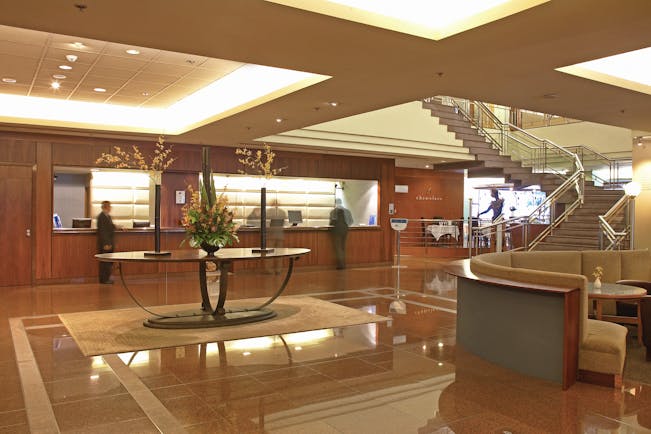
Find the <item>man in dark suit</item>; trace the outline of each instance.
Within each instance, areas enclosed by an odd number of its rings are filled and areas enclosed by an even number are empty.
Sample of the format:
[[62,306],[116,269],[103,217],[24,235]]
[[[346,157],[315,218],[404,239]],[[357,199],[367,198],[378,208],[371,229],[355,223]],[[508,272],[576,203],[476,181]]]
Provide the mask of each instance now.
[[354,222],[350,211],[343,207],[341,199],[336,199],[335,203],[336,205],[330,214],[330,225],[332,226],[332,230],[337,269],[344,269],[346,265],[346,240],[349,226]]
[[[110,215],[111,207],[111,203],[108,201],[103,201],[101,205],[102,212],[97,216],[97,249],[98,253],[112,253],[114,250],[114,236],[115,226]],[[113,283],[111,279],[112,263],[106,262],[99,262],[99,282],[102,284],[109,284]]]

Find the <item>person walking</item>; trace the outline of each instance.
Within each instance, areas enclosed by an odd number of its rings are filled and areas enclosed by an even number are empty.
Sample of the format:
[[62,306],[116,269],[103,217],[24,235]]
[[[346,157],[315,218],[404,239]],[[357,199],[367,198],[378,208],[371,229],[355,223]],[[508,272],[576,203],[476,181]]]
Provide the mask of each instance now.
[[[97,218],[97,249],[98,253],[112,253],[114,250],[114,238],[115,226],[110,215],[111,209],[111,203],[108,201],[103,201],[101,205],[101,211]],[[102,284],[111,284],[114,282],[111,279],[112,263],[108,262],[99,262],[99,282]]]
[[346,265],[346,241],[349,227],[353,222],[352,215],[348,209],[344,208],[340,199],[336,199],[335,207],[330,214],[330,224],[332,227],[333,240],[336,260],[336,269],[344,269]]
[[493,198],[493,200],[487,209],[479,214],[480,216],[492,210],[493,214],[492,221],[495,221],[498,217],[502,215],[503,207],[504,203],[504,199],[500,198],[499,193],[497,189],[491,189],[491,195]]

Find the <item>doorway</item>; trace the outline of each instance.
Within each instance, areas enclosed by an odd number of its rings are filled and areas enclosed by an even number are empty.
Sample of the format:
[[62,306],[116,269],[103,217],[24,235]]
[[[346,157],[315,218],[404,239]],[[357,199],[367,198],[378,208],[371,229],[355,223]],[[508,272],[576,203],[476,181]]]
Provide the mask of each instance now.
[[0,252],[0,286],[23,285],[31,285],[32,275],[32,243],[31,239],[32,225],[32,168],[28,166],[20,166],[0,165],[0,229],[1,233]]

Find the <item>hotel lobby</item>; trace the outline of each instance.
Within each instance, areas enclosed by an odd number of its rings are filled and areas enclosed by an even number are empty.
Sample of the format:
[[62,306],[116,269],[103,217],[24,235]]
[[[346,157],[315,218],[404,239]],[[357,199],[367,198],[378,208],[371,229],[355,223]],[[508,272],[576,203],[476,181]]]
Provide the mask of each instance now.
[[[651,83],[648,79],[651,6],[646,0],[612,1],[525,0],[406,2],[350,0],[74,1],[33,0],[17,3],[0,0],[0,299],[0,370],[4,388],[0,403],[0,433],[651,433],[651,366],[647,334],[651,335],[651,311],[645,289],[651,286],[651,233],[643,227],[651,212]],[[545,151],[543,168],[514,160],[513,137],[534,137]],[[200,238],[190,211],[195,206],[224,218]],[[99,219],[108,202],[115,233],[109,249],[100,243]],[[607,288],[627,286],[633,295],[608,299]],[[565,154],[577,157],[576,168],[558,163]],[[563,239],[570,240],[569,252],[551,252]],[[587,153],[611,165],[608,176]],[[109,266],[110,280],[101,282],[100,266]],[[525,127],[523,120],[536,118],[547,124]]]

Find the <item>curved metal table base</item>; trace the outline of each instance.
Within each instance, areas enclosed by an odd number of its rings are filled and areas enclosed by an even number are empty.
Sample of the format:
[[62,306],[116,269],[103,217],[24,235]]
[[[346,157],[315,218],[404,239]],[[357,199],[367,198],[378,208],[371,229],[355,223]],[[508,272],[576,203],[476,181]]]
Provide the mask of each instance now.
[[156,317],[150,318],[142,322],[144,326],[152,328],[175,329],[207,328],[237,325],[261,321],[272,318],[276,316],[276,312],[270,309],[266,309],[228,312],[221,314],[212,314],[200,309],[194,311],[174,312],[179,316],[162,318]]
[[236,325],[260,321],[275,317],[276,313],[266,307],[274,301],[285,289],[293,272],[294,264],[296,257],[290,257],[287,272],[279,288],[268,300],[261,305],[249,308],[233,309],[225,309],[224,305],[226,301],[228,285],[228,271],[231,265],[231,261],[213,261],[220,271],[219,294],[217,304],[213,309],[208,293],[206,271],[206,263],[201,261],[199,271],[200,288],[202,299],[201,309],[178,312],[169,312],[163,315],[151,311],[144,307],[133,295],[127,286],[120,265],[120,276],[123,284],[131,297],[142,309],[155,316],[144,321],[144,325],[151,328],[182,329],[217,327]]

